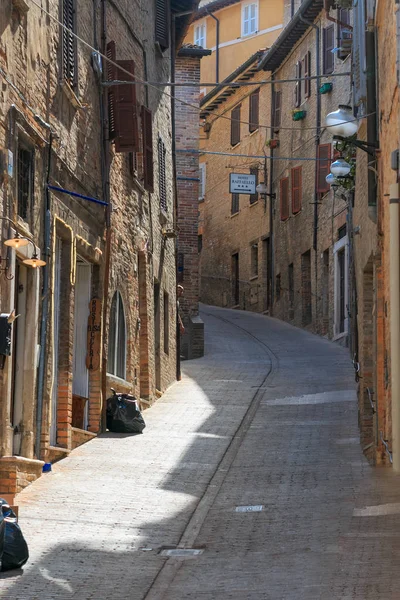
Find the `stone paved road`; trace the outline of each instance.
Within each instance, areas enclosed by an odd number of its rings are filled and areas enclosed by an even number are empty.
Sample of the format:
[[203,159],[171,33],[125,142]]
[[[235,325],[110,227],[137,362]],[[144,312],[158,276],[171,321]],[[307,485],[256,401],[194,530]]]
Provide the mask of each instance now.
[[[170,388],[160,401],[145,413],[147,428],[141,437],[106,434],[78,449],[18,496],[20,522],[31,549],[31,559],[23,572],[0,577],[0,597],[9,600],[47,600],[73,598],[77,600],[183,600],[400,600],[400,478],[385,469],[370,469],[359,450],[355,390],[347,351],[325,340],[263,316],[203,306],[207,332],[205,358],[184,364],[184,379]],[[192,558],[169,558],[159,553],[164,547],[199,548],[203,553]],[[261,505],[261,512],[236,512],[236,506]]]

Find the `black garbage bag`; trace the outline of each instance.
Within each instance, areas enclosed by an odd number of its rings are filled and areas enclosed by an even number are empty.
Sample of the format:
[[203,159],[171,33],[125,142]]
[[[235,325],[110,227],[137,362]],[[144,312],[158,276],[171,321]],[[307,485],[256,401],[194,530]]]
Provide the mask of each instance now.
[[115,394],[107,400],[106,422],[109,431],[119,433],[141,433],[145,427],[145,423],[137,404],[135,397],[128,394]]
[[1,508],[2,515],[4,519],[5,528],[4,537],[4,546],[1,561],[1,570],[3,571],[21,568],[27,561],[29,557],[29,553],[27,544],[20,528],[17,522],[17,517],[5,500],[0,499]]
[[[2,557],[4,549],[5,528],[5,523],[3,513],[1,509],[0,511],[0,568],[1,566]],[[0,502],[6,502],[2,499],[0,499]]]

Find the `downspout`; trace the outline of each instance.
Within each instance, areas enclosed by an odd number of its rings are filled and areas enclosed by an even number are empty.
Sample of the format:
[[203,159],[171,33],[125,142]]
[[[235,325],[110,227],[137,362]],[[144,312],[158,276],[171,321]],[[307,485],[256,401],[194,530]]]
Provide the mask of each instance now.
[[50,267],[49,263],[50,255],[50,240],[51,220],[49,183],[51,171],[51,161],[52,151],[53,133],[50,129],[48,149],[47,168],[45,191],[44,237],[44,242],[43,253],[46,264],[43,268],[43,281],[42,296],[43,300],[42,307],[40,338],[40,349],[38,371],[37,403],[36,422],[36,438],[35,443],[36,447],[35,452],[36,456],[40,461],[41,453],[41,438],[42,428],[43,406],[44,384],[45,377],[46,355],[47,330],[49,301],[49,285]]
[[[176,157],[176,126],[175,122],[176,104],[175,94],[171,94],[171,113],[172,147],[172,164],[174,185],[173,224],[173,230],[176,231],[178,222],[178,193],[177,180]],[[176,21],[177,15],[173,13],[172,16],[171,39],[171,57],[170,62],[171,78],[171,82],[175,84],[175,63],[176,41]],[[176,379],[179,381],[181,377],[180,343],[178,312],[177,310],[175,330],[177,332],[176,349]],[[178,235],[175,239],[175,280],[177,284],[178,264]],[[177,295],[177,286],[175,286],[175,292]]]
[[400,259],[400,236],[399,231],[400,223],[399,219],[400,213],[399,208],[400,196],[399,183],[390,184],[390,242],[389,249],[390,271],[390,329],[391,351],[391,380],[392,424],[392,446],[393,468],[396,472],[400,471],[400,371],[398,367],[400,360]]
[[[105,351],[105,327],[108,309],[109,281],[111,254],[111,238],[112,234],[111,225],[112,206],[110,200],[110,181],[109,174],[110,170],[109,145],[109,135],[107,113],[108,115],[108,95],[105,87],[100,85],[100,114],[102,130],[102,138],[101,142],[102,154],[102,175],[103,199],[107,202],[106,213],[106,236],[104,266],[103,293],[103,307],[102,322],[103,337],[101,382],[102,398],[101,423],[101,430],[105,431],[106,427],[107,368],[107,357]],[[101,51],[104,56],[106,53],[107,40],[106,21],[106,4],[107,0],[101,0]],[[103,67],[103,72],[102,81],[105,81],[105,70]]]
[[219,49],[220,27],[220,20],[207,8],[206,7],[206,11],[208,15],[216,21],[216,82],[218,85],[219,81]]
[[[273,193],[273,189],[274,149],[270,147],[269,176],[269,236],[270,236],[268,261],[269,265],[269,306],[270,316],[274,315],[273,314],[274,290],[274,208],[273,204],[274,200]],[[271,125],[271,139],[273,139],[274,133],[275,103],[275,86],[273,82],[275,78],[275,76],[272,72],[271,77],[272,82],[271,87],[272,102],[271,103],[271,115],[270,119]]]
[[[366,110],[368,115],[367,120],[367,143],[373,143],[377,142],[377,100],[376,77],[376,59],[375,36],[374,24],[368,24],[366,34],[366,56],[367,78],[367,91]],[[368,206],[370,218],[375,222],[377,218],[377,181],[375,169],[368,168]],[[373,161],[375,168],[376,164],[375,158]]]
[[[316,34],[316,86],[317,92],[316,115],[316,158],[318,160],[318,150],[320,142],[321,132],[321,96],[319,92],[320,84],[320,29],[318,25],[305,19],[301,14],[300,16],[300,20],[314,29]],[[318,207],[319,197],[317,189],[318,189],[319,162],[316,160],[315,164],[315,181],[314,204],[313,244],[315,259],[315,302],[318,303],[318,255],[317,251],[318,243]]]

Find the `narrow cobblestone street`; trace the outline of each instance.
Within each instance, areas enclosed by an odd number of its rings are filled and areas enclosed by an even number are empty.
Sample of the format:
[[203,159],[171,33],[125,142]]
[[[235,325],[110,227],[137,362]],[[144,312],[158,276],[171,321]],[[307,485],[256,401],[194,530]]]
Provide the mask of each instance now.
[[[108,433],[77,449],[18,496],[21,525],[32,555],[23,571],[1,575],[0,596],[9,600],[91,599],[202,600],[400,600],[400,479],[389,470],[370,468],[359,447],[356,397],[353,372],[347,350],[314,335],[260,315],[203,306],[206,335],[205,358],[183,364],[183,382],[174,384],[152,408],[145,412],[147,427],[142,437]],[[168,558],[161,550],[175,547],[201,549],[194,557]],[[235,510],[245,506],[263,507],[257,512]]]

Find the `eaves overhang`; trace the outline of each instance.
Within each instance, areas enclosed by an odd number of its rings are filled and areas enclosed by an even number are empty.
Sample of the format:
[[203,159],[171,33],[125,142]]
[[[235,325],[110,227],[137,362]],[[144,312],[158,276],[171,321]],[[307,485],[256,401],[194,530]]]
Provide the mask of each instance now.
[[[235,81],[241,81],[241,82],[250,80],[258,70],[258,64],[265,50],[259,50],[254,54],[234,71],[218,85],[211,90],[200,102],[200,117],[204,118],[211,112],[217,108],[236,92],[238,88],[234,86]],[[232,83],[232,87],[227,86],[228,83]]]
[[267,71],[275,71],[282,63],[292,50],[295,45],[306,32],[324,7],[324,0],[304,0],[299,9],[284,29],[271,47],[264,55],[259,63],[258,68]]
[[205,17],[210,12],[215,12],[231,5],[236,4],[240,2],[240,0],[211,0],[211,1],[204,4],[205,5],[200,6],[194,17],[194,20],[198,20]]

